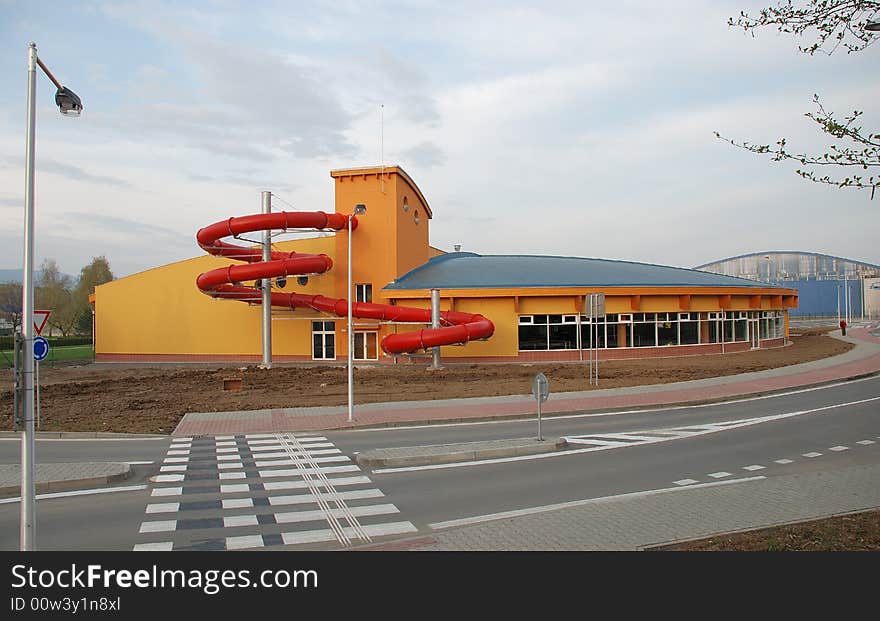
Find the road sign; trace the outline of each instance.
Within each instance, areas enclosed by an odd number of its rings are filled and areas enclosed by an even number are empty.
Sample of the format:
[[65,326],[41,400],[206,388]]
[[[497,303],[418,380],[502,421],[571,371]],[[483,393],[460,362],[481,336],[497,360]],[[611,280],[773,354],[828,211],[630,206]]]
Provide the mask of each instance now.
[[48,356],[50,349],[47,339],[41,336],[38,336],[34,338],[33,352],[34,360],[39,361],[44,360]]
[[50,315],[51,311],[49,310],[36,310],[36,308],[33,312],[34,322],[34,327],[37,335],[41,335],[41,331],[45,326]]
[[549,394],[549,381],[543,373],[538,373],[533,380],[533,394],[535,399],[540,403],[547,401]]

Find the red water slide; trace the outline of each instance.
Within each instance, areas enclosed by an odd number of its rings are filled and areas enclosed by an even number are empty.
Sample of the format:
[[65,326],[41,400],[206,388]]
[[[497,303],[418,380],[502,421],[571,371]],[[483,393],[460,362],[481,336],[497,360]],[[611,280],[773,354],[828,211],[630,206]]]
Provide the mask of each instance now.
[[[319,212],[281,212],[233,217],[200,229],[197,234],[198,245],[209,254],[242,261],[247,265],[233,265],[209,271],[198,276],[197,285],[202,292],[214,298],[231,299],[257,304],[263,303],[261,289],[242,285],[246,281],[324,273],[334,265],[328,256],[271,251],[271,261],[263,262],[261,247],[245,247],[221,241],[221,238],[268,230],[313,229],[338,231],[347,228],[348,215]],[[462,344],[471,340],[489,338],[494,332],[494,324],[482,315],[443,310],[440,315],[441,327],[385,336],[381,343],[383,350],[390,354],[408,353],[441,345]],[[352,315],[357,318],[396,322],[431,323],[431,310],[372,303],[352,302]],[[342,317],[348,314],[348,300],[293,293],[271,292],[271,306],[294,309],[305,308]],[[357,228],[357,217],[352,217],[352,232]]]

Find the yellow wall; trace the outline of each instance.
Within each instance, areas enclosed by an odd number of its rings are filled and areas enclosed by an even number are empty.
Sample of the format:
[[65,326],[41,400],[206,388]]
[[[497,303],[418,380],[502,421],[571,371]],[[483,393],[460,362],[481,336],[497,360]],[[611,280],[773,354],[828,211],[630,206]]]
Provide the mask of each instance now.
[[[96,326],[96,351],[100,354],[140,354],[261,355],[261,307],[240,302],[213,299],[199,291],[195,282],[198,275],[209,270],[240,262],[206,255],[156,268],[98,286],[95,292]],[[273,351],[279,355],[310,355],[311,321],[272,321]],[[332,254],[333,238],[316,238],[279,243],[278,250],[320,254]],[[311,277],[305,287],[297,285],[294,278],[289,278],[284,291],[333,296],[335,292],[331,275]]]

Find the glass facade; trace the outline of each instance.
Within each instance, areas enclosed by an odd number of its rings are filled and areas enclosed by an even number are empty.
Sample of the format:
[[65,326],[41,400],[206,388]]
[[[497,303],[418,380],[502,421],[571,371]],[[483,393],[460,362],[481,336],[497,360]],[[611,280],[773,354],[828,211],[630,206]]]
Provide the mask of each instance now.
[[784,311],[719,311],[711,312],[610,314],[591,323],[587,316],[569,315],[520,315],[518,321],[519,351],[539,351],[626,347],[654,347],[741,342],[748,342],[752,332],[757,330],[759,340],[784,337]]

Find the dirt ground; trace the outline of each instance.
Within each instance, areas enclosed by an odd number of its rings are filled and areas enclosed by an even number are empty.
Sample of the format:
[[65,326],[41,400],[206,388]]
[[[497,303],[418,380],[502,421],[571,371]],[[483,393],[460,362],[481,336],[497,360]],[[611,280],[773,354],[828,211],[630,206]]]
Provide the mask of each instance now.
[[[333,365],[285,365],[266,370],[254,366],[242,367],[124,367],[116,365],[88,364],[40,368],[41,430],[170,433],[187,412],[199,412],[345,404],[347,400],[346,366],[344,362]],[[540,371],[548,377],[553,392],[590,390],[584,363],[483,364],[451,365],[440,371],[426,371],[426,363],[396,365],[357,365],[354,373],[357,403],[519,394],[530,394],[533,376]],[[811,329],[792,336],[793,344],[785,348],[721,355],[603,362],[600,366],[599,389],[674,382],[755,371],[809,361],[845,352],[853,346],[823,335],[824,329]],[[0,429],[12,429],[12,371],[3,370],[4,388],[0,395]],[[241,378],[241,391],[224,391],[224,378]]]
[[734,534],[713,537],[690,542],[654,548],[658,551],[874,551],[880,550],[880,511],[868,511],[854,514]]

